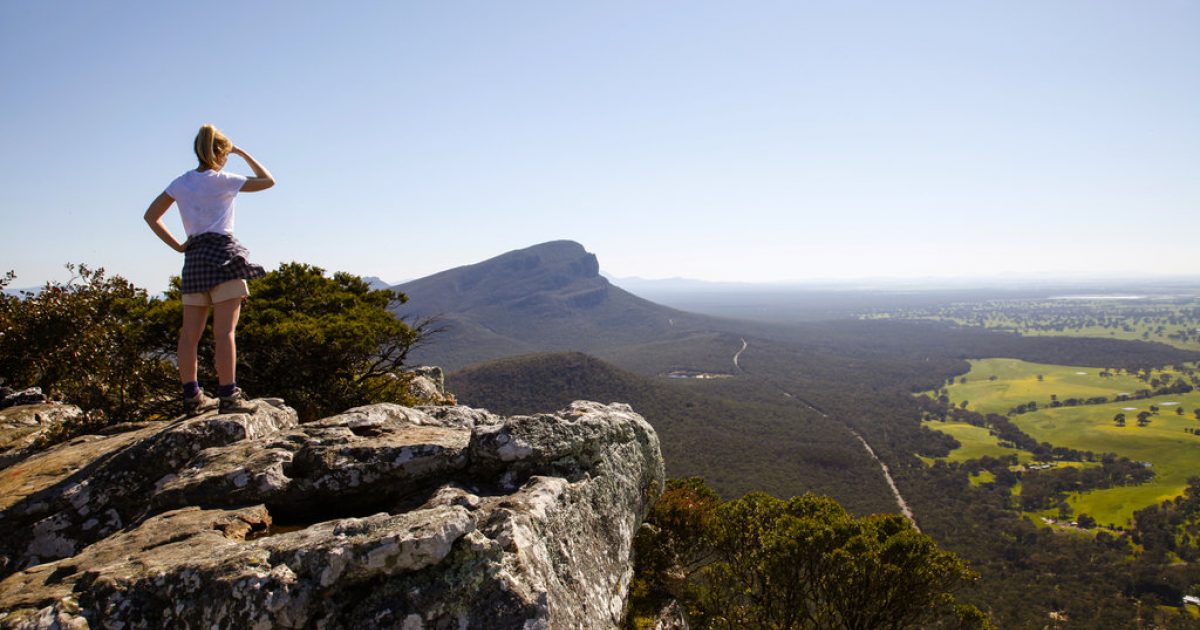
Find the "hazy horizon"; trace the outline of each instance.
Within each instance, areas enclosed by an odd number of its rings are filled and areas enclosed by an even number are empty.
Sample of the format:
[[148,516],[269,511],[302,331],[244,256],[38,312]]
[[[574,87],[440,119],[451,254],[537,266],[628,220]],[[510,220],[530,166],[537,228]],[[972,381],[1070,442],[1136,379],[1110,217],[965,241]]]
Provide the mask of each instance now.
[[[935,1],[882,5],[867,3],[559,3],[346,6],[268,2],[237,7],[236,16],[213,28],[212,5],[100,5],[81,3],[0,3],[0,130],[8,142],[0,160],[0,212],[10,239],[1,271],[16,270],[18,287],[64,278],[68,261],[102,266],[156,292],[179,270],[182,259],[155,238],[140,216],[171,179],[195,165],[190,143],[199,124],[212,121],[272,170],[280,184],[272,190],[239,197],[236,233],[263,266],[294,260],[385,279],[416,278],[557,238],[580,241],[615,276],[777,283],[1031,275],[1052,277],[1189,275],[1199,273],[1188,237],[1200,233],[1200,3],[1073,1],[1048,4],[1029,1],[992,5]],[[181,237],[177,211],[166,222]],[[235,156],[228,169],[249,172]]]

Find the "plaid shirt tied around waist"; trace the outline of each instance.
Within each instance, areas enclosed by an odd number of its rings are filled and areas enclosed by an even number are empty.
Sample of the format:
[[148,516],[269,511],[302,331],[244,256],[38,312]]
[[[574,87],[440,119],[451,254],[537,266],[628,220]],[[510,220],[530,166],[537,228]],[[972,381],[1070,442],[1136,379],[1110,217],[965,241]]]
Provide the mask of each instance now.
[[228,280],[244,279],[248,280],[263,277],[266,273],[263,267],[248,262],[249,251],[231,235],[215,233],[204,233],[189,238],[186,244],[185,259],[181,277],[181,293],[203,293]]

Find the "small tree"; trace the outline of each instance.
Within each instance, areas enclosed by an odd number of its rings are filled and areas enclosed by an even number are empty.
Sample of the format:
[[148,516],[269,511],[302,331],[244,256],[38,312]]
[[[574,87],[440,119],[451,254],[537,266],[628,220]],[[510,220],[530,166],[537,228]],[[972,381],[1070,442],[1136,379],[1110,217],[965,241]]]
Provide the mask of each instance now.
[[[974,607],[956,604],[951,592],[977,577],[955,555],[938,549],[932,539],[918,532],[900,515],[879,515],[857,518],[844,511],[833,499],[808,495],[784,501],[759,492],[720,505],[700,479],[668,486],[666,507],[656,506],[647,520],[655,539],[683,545],[658,554],[651,563],[657,573],[684,582],[671,590],[684,601],[696,627],[733,628],[897,628],[920,627],[948,621],[961,628],[990,628],[987,617]],[[647,565],[639,558],[639,575],[645,575]],[[672,557],[683,559],[673,568],[667,560]]]
[[1126,423],[1126,417],[1124,413],[1117,413],[1113,419],[1115,425],[1119,427],[1124,427]]
[[686,479],[668,478],[663,494],[659,496],[646,520],[646,526],[638,534],[635,540],[636,574],[631,584],[630,616],[653,616],[669,599],[690,600],[694,592],[691,582],[696,572],[713,559],[713,551],[707,537],[712,529],[716,511],[721,504],[720,496],[705,484],[701,477],[691,477]]

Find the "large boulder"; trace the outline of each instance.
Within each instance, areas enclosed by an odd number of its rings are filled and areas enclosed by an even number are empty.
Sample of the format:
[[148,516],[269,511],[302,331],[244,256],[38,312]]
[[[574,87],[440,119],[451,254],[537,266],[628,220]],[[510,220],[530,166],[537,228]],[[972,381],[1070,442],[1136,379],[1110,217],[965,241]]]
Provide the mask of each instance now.
[[[632,538],[663,482],[663,465],[655,431],[626,405],[577,402],[556,414],[504,417],[465,407],[410,408],[375,404],[301,426],[287,410],[261,406],[257,415],[217,416],[143,428],[116,436],[75,440],[29,458],[13,469],[57,457],[59,466],[95,455],[88,472],[44,476],[10,500],[6,492],[0,523],[10,574],[0,585],[0,625],[15,628],[119,627],[128,628],[606,628],[620,623],[632,570]],[[113,512],[116,523],[84,521]],[[197,425],[235,423],[227,432]]]

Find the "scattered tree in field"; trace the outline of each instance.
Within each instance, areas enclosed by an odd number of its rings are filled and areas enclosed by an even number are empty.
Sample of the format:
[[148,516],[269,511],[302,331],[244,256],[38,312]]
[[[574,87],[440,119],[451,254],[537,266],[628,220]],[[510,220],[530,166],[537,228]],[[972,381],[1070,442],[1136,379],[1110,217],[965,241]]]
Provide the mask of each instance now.
[[1042,374],[1037,374],[1035,379],[1039,382],[1044,382],[1044,375]]
[[1126,417],[1124,413],[1118,413],[1114,416],[1113,421],[1117,427],[1124,427],[1126,423]]
[[1147,426],[1150,422],[1151,413],[1147,411],[1142,411],[1137,414],[1137,422],[1139,427],[1143,427]]

